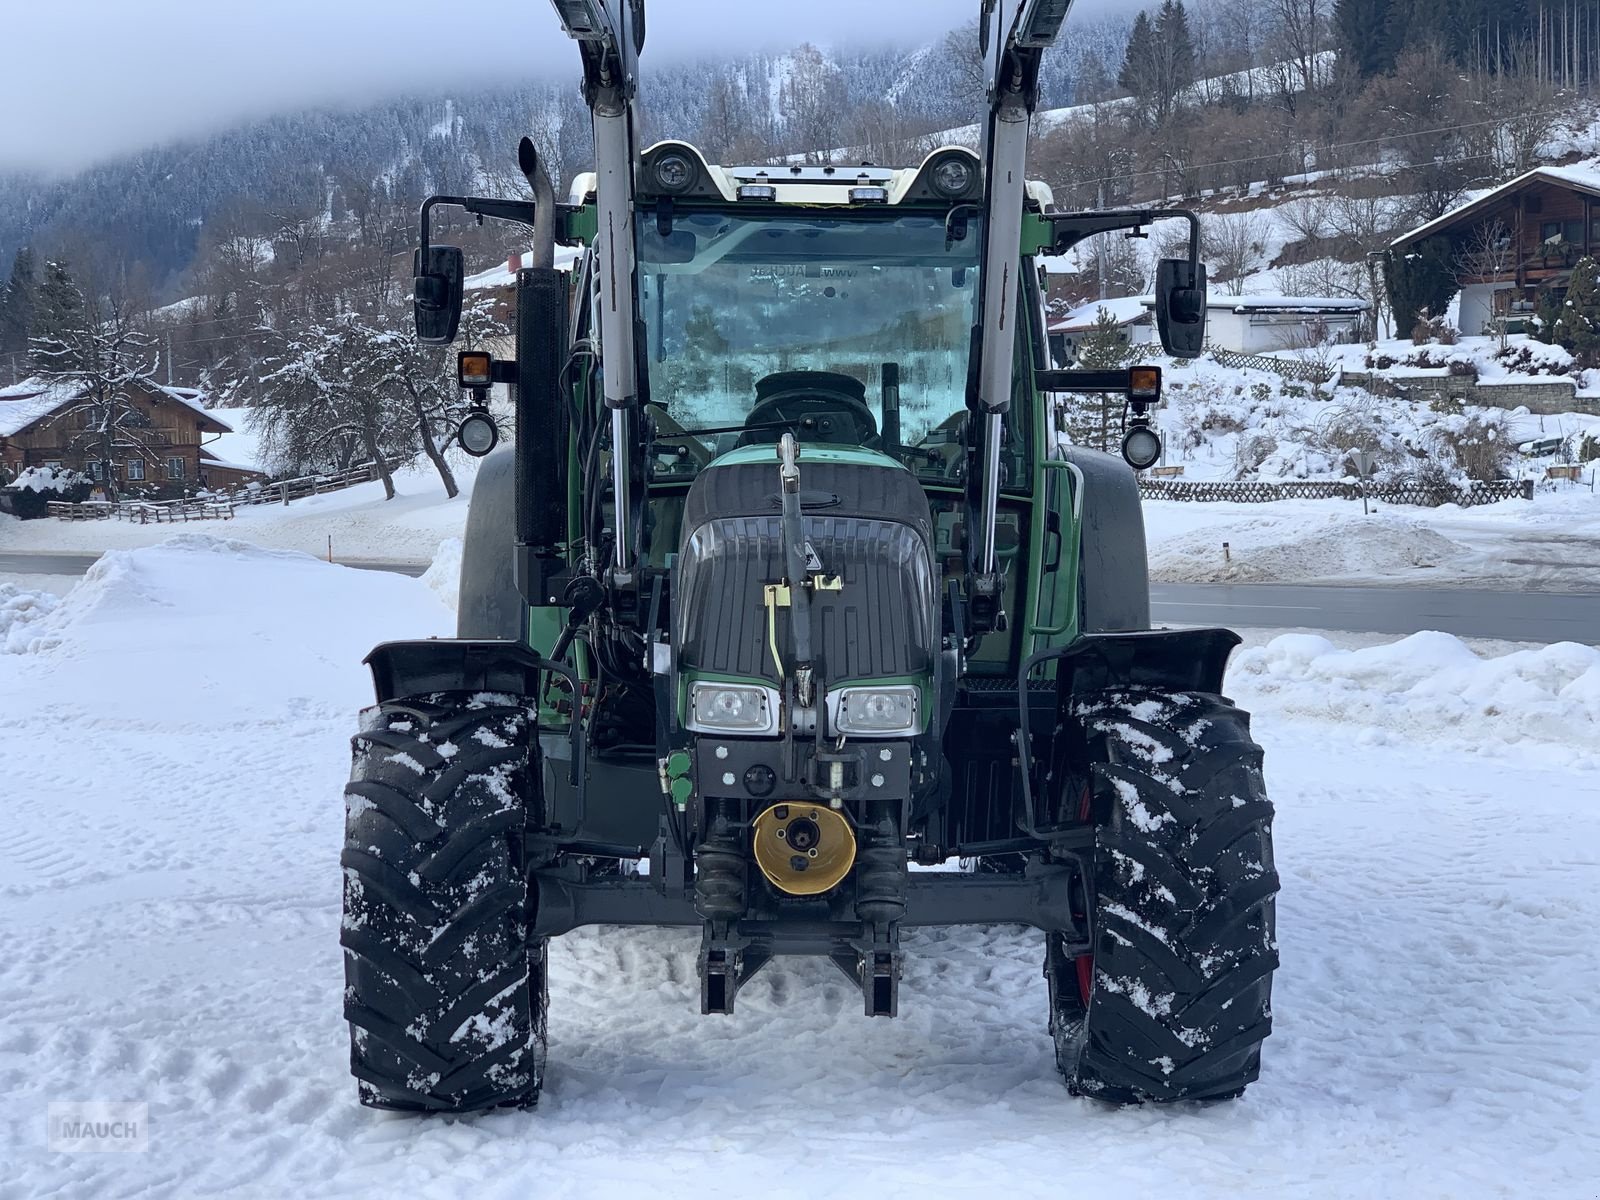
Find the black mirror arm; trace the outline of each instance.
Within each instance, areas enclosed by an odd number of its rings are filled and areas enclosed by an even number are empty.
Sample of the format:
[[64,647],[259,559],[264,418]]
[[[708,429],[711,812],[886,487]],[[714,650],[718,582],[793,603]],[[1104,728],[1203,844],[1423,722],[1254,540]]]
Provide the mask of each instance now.
[[1190,224],[1189,257],[1191,267],[1198,269],[1200,258],[1200,224],[1198,215],[1191,210],[1175,209],[1154,209],[1150,210],[1123,210],[1048,214],[1046,219],[1051,223],[1053,240],[1047,252],[1050,256],[1063,254],[1088,238],[1104,233],[1121,230],[1140,230],[1160,220],[1185,219]]
[[440,205],[455,206],[480,217],[486,216],[532,227],[536,224],[537,206],[532,201],[436,195],[427,199],[421,207],[419,241],[423,261],[426,261],[431,241],[431,218],[433,207]]

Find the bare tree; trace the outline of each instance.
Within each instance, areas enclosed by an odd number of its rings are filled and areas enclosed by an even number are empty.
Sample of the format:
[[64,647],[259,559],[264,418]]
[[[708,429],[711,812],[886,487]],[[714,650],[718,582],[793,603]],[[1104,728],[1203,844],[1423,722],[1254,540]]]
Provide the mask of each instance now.
[[135,328],[125,308],[114,303],[99,315],[69,281],[80,302],[76,319],[56,326],[32,342],[32,357],[46,378],[71,388],[76,399],[54,419],[65,433],[68,446],[92,463],[99,463],[101,481],[110,500],[119,498],[113,463],[131,457],[153,464],[158,461],[165,439],[135,400],[136,395],[159,390],[152,377],[157,362],[153,339]]
[[1269,227],[1261,214],[1252,212],[1208,217],[1202,227],[1202,251],[1212,269],[1213,278],[1226,286],[1230,295],[1242,295],[1246,277],[1267,267],[1266,245]]
[[1388,332],[1390,305],[1388,291],[1377,256],[1390,242],[1405,221],[1400,202],[1393,198],[1374,195],[1352,195],[1340,193],[1334,196],[1330,209],[1330,221],[1343,260],[1358,265],[1360,282],[1359,296],[1368,303],[1374,339]]
[[1536,72],[1527,46],[1516,46],[1509,53],[1507,63],[1499,73],[1487,77],[1490,81],[1485,108],[1499,120],[1494,132],[1495,166],[1504,173],[1521,174],[1537,166],[1541,149],[1549,142],[1556,129],[1564,101],[1571,102],[1560,90]]
[[912,119],[897,106],[886,101],[877,101],[858,106],[848,128],[847,139],[852,149],[860,151],[861,156],[868,161],[880,164],[916,161],[936,148],[933,138],[927,135],[922,124]]
[[1281,207],[1279,216],[1283,223],[1303,241],[1314,244],[1323,241],[1332,230],[1331,214],[1332,200],[1326,193],[1316,192]]
[[1322,53],[1328,42],[1332,0],[1267,0],[1261,6],[1276,26],[1276,36],[1283,56],[1290,66],[1290,76],[1286,82],[1299,92],[1308,94],[1316,92],[1322,83]]
[[[383,314],[381,327],[367,329],[369,386],[384,394],[410,413],[417,443],[438,474],[449,498],[457,497],[459,489],[444,451],[467,405],[457,384],[454,356],[419,343],[409,309],[392,308]],[[491,340],[507,336],[509,332],[495,314],[492,298],[480,292],[471,297],[463,313],[461,346],[470,350]]]
[[[1473,228],[1459,247],[1455,263],[1457,283],[1464,288],[1472,284],[1498,281],[1516,269],[1519,252],[1519,239],[1517,230],[1498,219],[1481,223]],[[1508,342],[1508,321],[1497,313],[1492,319],[1499,346],[1503,350]]]
[[781,91],[781,102],[790,143],[816,162],[827,161],[830,151],[841,145],[840,119],[844,109],[844,80],[838,67],[813,45],[806,42],[791,54],[791,69]]
[[410,459],[416,452],[414,411],[393,389],[376,386],[374,367],[381,359],[375,331],[357,313],[348,312],[301,328],[287,338],[282,355],[262,380],[260,423],[268,452],[296,468],[348,467],[361,460],[373,462],[389,500],[396,496],[391,464]]
[[989,70],[980,50],[980,44],[976,29],[970,25],[964,24],[945,35],[936,48],[935,53],[947,79],[952,101],[961,108],[976,114],[982,111],[986,102]]

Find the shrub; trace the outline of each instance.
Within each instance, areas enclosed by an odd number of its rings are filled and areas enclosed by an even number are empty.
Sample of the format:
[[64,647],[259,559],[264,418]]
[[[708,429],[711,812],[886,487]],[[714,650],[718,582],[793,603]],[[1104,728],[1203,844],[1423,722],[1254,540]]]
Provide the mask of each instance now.
[[70,470],[59,470],[43,467],[32,467],[24,470],[10,486],[5,489],[8,510],[21,519],[37,519],[48,515],[48,504],[54,501],[81,502],[89,497],[93,483],[86,475]]
[[1506,417],[1499,413],[1475,413],[1458,419],[1441,422],[1435,429],[1433,437],[1442,456],[1459,468],[1471,481],[1488,482],[1504,477],[1515,449]]
[[1267,434],[1257,434],[1240,438],[1236,447],[1234,469],[1234,479],[1244,479],[1258,473],[1264,462],[1278,451],[1279,445],[1277,439]]
[[1448,373],[1450,377],[1469,379],[1475,382],[1480,378],[1479,368],[1475,362],[1468,360],[1451,360],[1448,365]]
[[1456,502],[1460,496],[1460,487],[1454,474],[1447,465],[1437,459],[1427,458],[1409,464],[1389,474],[1383,482],[1423,489],[1426,501],[1436,507],[1443,504]]

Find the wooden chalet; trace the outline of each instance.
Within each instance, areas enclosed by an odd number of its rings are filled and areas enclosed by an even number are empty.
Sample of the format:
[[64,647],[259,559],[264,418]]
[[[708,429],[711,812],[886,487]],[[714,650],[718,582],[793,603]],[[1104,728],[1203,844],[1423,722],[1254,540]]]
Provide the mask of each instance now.
[[1503,326],[1514,330],[1535,312],[1547,291],[1563,298],[1575,264],[1586,255],[1600,257],[1600,165],[1537,168],[1404,235],[1392,244],[1391,253],[1406,253],[1435,236],[1447,239],[1461,288],[1460,329],[1469,336],[1495,332]]
[[0,391],[0,486],[31,466],[66,468],[103,480],[108,469],[119,490],[189,492],[199,489],[233,488],[266,477],[249,466],[221,460],[207,448],[207,442],[233,431],[231,426],[207,410],[200,390],[146,383],[132,390],[127,405],[138,412],[136,433],[118,438],[110,464],[104,463],[86,430],[95,415],[86,404],[86,388],[70,377],[51,379],[36,377]]

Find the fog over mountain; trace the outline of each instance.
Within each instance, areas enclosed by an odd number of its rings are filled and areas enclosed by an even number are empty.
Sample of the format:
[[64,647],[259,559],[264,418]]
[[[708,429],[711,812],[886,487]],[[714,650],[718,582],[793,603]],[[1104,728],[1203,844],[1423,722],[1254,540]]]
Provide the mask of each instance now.
[[[574,77],[576,57],[547,0],[486,0],[451,8],[417,0],[279,0],[272,4],[218,4],[211,0],[150,0],[124,5],[94,0],[9,5],[5,22],[9,46],[59,48],[50,54],[15,53],[7,56],[8,91],[26,98],[25,119],[12,122],[0,140],[0,168],[61,172],[170,140],[215,132],[235,122],[326,104],[368,104],[385,97],[487,85],[508,86]],[[977,16],[978,0],[806,0],[649,0],[647,60],[660,66],[700,58],[780,51],[807,41],[832,47],[913,47]],[[1078,0],[1074,21],[1141,7],[1141,0]]]

